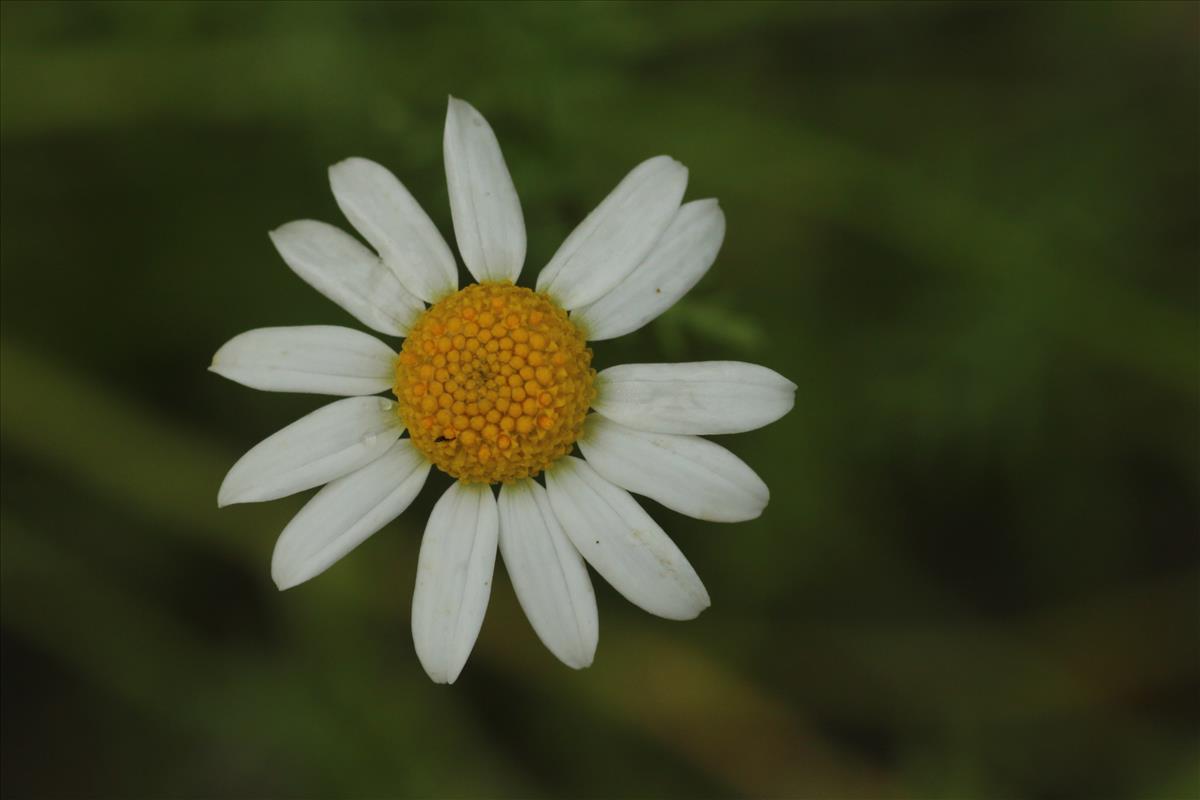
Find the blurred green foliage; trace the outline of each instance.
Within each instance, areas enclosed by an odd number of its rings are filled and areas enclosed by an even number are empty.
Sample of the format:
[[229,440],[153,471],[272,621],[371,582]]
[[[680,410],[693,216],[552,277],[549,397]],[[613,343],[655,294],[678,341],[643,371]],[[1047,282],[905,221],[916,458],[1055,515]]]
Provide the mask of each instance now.
[[[200,4],[4,2],[0,7],[0,317],[4,797],[1200,797],[1200,546],[1197,257],[1200,253],[1200,7],[1193,3]],[[770,429],[725,439],[775,490],[762,519],[726,529],[649,506],[704,577],[715,605],[687,626],[648,617],[597,583],[603,632],[595,666],[575,674],[539,645],[501,577],[475,654],[454,688],[432,686],[413,656],[407,617],[420,530],[442,479],[407,513],[321,578],[280,596],[267,574],[273,538],[305,498],[216,511],[216,486],[239,453],[322,400],[255,393],[204,372],[213,350],[252,326],[354,322],[292,276],[272,250],[264,232],[295,217],[341,220],[325,183],[325,165],[358,154],[389,164],[450,235],[440,136],[448,92],[471,100],[495,126],[522,200],[529,233],[528,284],[568,230],[640,159],[666,151],[691,167],[690,197],[720,197],[730,231],[717,265],[685,302],[636,335],[596,345],[597,363],[735,358],[765,363],[799,383],[797,409]]]

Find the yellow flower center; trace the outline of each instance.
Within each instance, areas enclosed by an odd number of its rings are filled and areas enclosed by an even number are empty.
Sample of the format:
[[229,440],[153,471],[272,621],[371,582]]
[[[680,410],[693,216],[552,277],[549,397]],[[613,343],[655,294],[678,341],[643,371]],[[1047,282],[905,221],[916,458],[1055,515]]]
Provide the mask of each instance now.
[[469,286],[435,303],[413,325],[397,359],[394,392],[398,400],[397,409],[415,445],[435,466],[463,482],[505,482],[535,475],[571,450],[580,433],[594,393],[590,351],[580,330],[544,295],[505,282]]

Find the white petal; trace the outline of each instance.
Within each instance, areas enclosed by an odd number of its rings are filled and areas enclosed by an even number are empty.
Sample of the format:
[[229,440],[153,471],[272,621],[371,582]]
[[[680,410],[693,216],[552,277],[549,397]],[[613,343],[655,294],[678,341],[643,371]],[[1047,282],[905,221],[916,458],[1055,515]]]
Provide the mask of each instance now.
[[468,269],[477,281],[517,281],[526,253],[526,233],[519,199],[494,132],[483,116],[467,102],[450,97],[444,133],[444,160],[454,228],[461,255]]
[[262,441],[237,461],[226,476],[218,493],[218,505],[271,500],[309,489],[339,478],[371,462],[387,451],[404,430],[391,401],[378,397],[352,397],[333,402],[309,414]]
[[768,368],[743,362],[711,361],[671,364],[629,364],[612,367],[598,374],[596,382],[597,395],[592,407],[599,413],[626,426],[645,431],[702,435],[744,432],[764,426],[780,418],[793,408],[796,385]]
[[560,459],[546,473],[548,493],[554,511],[568,536],[586,560],[619,592],[631,602],[649,612],[665,618],[681,620],[693,618],[711,604],[708,595],[698,576],[679,549],[629,494],[600,476],[582,460],[568,456]]
[[412,609],[412,633],[418,658],[431,679],[439,683],[453,683],[460,673],[476,641],[489,600],[498,538],[498,517],[496,503],[489,485],[456,482],[441,497],[431,513],[421,545]]
[[299,326],[256,329],[238,335],[222,346],[214,356],[211,371],[255,389],[349,396],[374,394],[388,389],[393,384],[395,355],[390,347],[366,333],[338,326]]
[[603,477],[625,489],[651,498],[671,509],[695,518],[719,522],[746,521],[760,516],[769,499],[769,489],[753,470],[734,454],[719,445],[698,437],[637,431],[594,414],[589,416],[579,445],[588,463]]
[[406,289],[395,275],[376,255],[347,233],[334,226],[314,220],[301,220],[287,223],[270,232],[269,236],[286,263],[305,281],[367,326],[386,335],[405,336],[410,326],[424,309],[423,303]]
[[598,639],[598,614],[593,590],[583,560],[562,529],[550,505],[546,490],[530,478],[503,485],[499,496],[500,550],[519,602],[539,638],[554,655],[570,667],[580,669],[592,663]]
[[412,444],[410,439],[400,439],[384,454],[367,465],[326,485],[307,503],[287,525],[277,541],[272,560],[272,577],[280,590],[291,588],[320,574],[405,510],[423,487],[431,465]]
[[433,303],[457,287],[457,272],[452,253],[432,221],[398,179],[383,166],[363,158],[349,158],[329,168],[331,186],[338,204],[347,218],[379,254],[385,264],[391,268],[407,290],[422,300]]
[[617,286],[598,300],[572,312],[571,319],[583,328],[589,340],[611,339],[635,331],[667,310],[686,294],[710,268],[722,244],[725,232],[725,217],[715,198],[689,202],[682,206],[663,235],[643,262]]
[[549,292],[563,308],[571,309],[593,302],[613,288],[640,264],[666,229],[677,211],[686,186],[688,173],[686,167],[667,156],[657,156],[638,165],[618,185],[583,221],[567,238],[537,278],[537,290]]

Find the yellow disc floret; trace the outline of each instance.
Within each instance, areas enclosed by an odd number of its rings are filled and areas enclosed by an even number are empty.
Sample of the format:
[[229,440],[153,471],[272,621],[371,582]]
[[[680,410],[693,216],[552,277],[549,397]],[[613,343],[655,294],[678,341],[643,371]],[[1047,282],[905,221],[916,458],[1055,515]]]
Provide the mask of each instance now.
[[473,284],[431,306],[412,327],[397,360],[394,389],[398,402],[397,409],[415,445],[438,468],[462,481],[494,483],[534,476],[571,450],[580,433],[594,392],[591,353],[580,330],[546,296],[508,283]]

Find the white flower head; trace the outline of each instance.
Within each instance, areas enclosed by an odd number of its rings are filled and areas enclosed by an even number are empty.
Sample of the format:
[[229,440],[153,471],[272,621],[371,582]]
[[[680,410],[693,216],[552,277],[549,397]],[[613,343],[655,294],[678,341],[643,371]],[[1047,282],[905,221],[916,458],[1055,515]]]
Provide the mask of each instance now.
[[638,493],[698,519],[727,522],[757,518],[769,499],[767,486],[742,460],[702,435],[748,431],[779,419],[793,406],[795,385],[767,368],[737,361],[623,365],[595,373],[587,343],[636,331],[678,301],[709,270],[724,238],[724,215],[714,199],[683,203],[687,168],[665,155],[638,164],[573,231],[536,278],[536,291],[516,285],[527,253],[523,213],[496,136],[483,116],[466,102],[451,97],[445,126],[444,155],[454,231],[463,262],[477,283],[458,289],[455,257],[432,221],[391,171],[369,160],[352,157],[329,168],[330,182],[339,207],[370,248],[334,226],[310,220],[287,223],[269,234],[281,256],[300,277],[375,332],[405,339],[399,352],[369,334],[335,325],[255,329],[232,338],[215,354],[211,370],[252,388],[342,396],[252,447],[230,470],[218,494],[219,505],[268,500],[322,486],[278,537],[271,576],[285,590],[319,574],[410,506],[433,465],[457,479],[435,504],[422,539],[412,607],[412,631],[417,655],[432,680],[450,684],[458,677],[478,636],[488,602],[497,550],[503,558],[519,601],[539,637],[553,654],[573,669],[590,665],[598,639],[597,607],[585,561],[632,603],[665,619],[693,619],[711,602],[703,584],[680,550],[629,493]]

